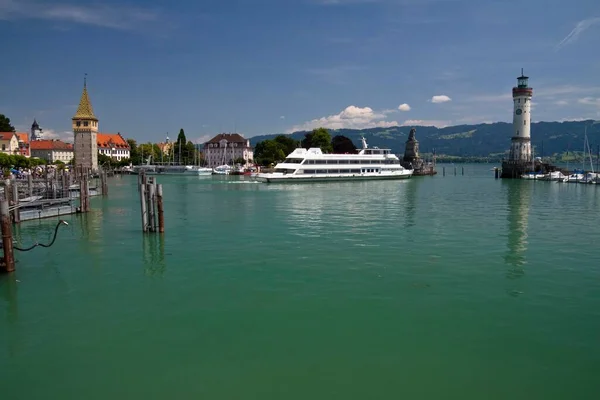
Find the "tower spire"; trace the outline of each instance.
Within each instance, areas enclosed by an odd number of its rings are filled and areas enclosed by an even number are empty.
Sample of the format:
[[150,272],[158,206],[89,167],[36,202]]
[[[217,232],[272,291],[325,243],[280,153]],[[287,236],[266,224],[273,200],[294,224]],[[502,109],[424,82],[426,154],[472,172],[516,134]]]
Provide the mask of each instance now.
[[83,90],[78,108],[72,120],[80,119],[78,120],[89,120],[98,121],[94,113],[93,108],[89,99],[87,88],[87,72],[84,76],[84,85]]

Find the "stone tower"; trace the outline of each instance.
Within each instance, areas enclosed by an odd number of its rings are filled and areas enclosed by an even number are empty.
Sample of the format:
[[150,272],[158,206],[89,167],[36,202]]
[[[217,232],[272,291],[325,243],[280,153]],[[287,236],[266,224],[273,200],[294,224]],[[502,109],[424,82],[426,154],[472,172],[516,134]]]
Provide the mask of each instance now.
[[84,78],[84,84],[83,91],[78,108],[72,119],[72,124],[74,135],[74,150],[75,166],[90,168],[97,171],[98,165],[97,136],[98,128],[98,120],[94,114],[92,106],[88,96],[86,81]]
[[517,78],[518,82],[517,87],[513,87],[512,92],[514,106],[513,115],[513,135],[511,139],[511,144],[509,160],[513,162],[528,162],[532,160],[531,135],[530,136],[531,129],[530,125],[531,121],[531,116],[530,114],[533,89],[528,86],[528,77],[523,75],[523,70],[521,76]]
[[42,130],[36,120],[35,118],[34,121],[31,127],[30,134],[30,140],[33,141],[41,140],[43,139],[43,135]]

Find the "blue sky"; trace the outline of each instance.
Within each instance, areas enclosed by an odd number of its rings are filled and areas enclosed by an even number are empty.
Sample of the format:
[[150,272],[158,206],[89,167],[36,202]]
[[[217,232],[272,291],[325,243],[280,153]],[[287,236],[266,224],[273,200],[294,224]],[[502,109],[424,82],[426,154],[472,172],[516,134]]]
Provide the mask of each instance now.
[[84,73],[88,73],[88,89],[102,132],[118,132],[141,141],[160,141],[169,131],[171,138],[183,127],[188,137],[200,142],[222,131],[237,131],[249,137],[259,134],[286,132],[319,126],[359,128],[396,125],[450,125],[512,120],[511,89],[523,67],[534,91],[532,120],[569,120],[600,117],[600,3],[596,0],[529,0],[525,1],[445,0],[236,0],[172,1],[0,0],[0,38],[5,56],[0,66],[0,112],[8,115],[19,130],[27,130],[34,117],[52,137],[71,138],[70,121],[80,97]]

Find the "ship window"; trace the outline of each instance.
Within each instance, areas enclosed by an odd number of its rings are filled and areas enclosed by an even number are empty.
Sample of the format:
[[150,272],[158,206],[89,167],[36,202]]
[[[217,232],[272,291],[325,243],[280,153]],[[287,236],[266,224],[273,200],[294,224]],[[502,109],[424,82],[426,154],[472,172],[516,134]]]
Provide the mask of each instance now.
[[349,160],[339,160],[339,164],[348,164],[349,162]]
[[526,120],[524,120],[524,125],[526,125]]

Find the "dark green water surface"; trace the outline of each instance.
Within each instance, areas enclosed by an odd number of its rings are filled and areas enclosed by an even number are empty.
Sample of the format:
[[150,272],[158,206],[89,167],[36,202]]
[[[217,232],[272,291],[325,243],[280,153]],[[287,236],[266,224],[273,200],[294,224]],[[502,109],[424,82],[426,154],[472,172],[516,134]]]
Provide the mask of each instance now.
[[[490,165],[465,166],[465,176],[453,176],[453,167],[447,167],[447,175],[395,181],[268,185],[231,178],[158,177],[164,186],[166,235],[142,235],[136,177],[113,178],[108,199],[93,198],[91,214],[69,217],[54,246],[17,254],[17,273],[0,277],[0,399],[340,399],[599,399],[600,389],[600,187],[571,184],[494,180]],[[21,245],[49,241],[56,219],[22,223],[14,234]]]

